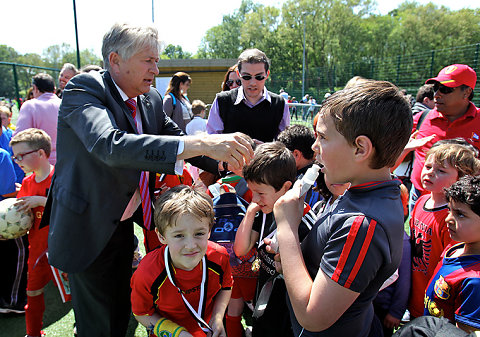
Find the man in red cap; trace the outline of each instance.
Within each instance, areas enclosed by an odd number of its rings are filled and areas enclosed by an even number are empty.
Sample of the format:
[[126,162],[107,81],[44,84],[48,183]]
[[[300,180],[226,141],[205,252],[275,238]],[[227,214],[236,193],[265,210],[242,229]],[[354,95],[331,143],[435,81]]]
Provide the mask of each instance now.
[[[415,202],[423,191],[420,177],[425,160],[425,155],[429,148],[436,142],[440,140],[461,137],[480,150],[480,110],[471,102],[473,98],[473,92],[477,80],[477,76],[474,70],[468,66],[463,64],[454,64],[444,68],[439,72],[438,76],[427,80],[425,83],[434,85],[434,96],[435,108],[430,111],[418,129],[417,139],[431,136],[435,136],[424,145],[415,149],[413,170],[411,175],[412,187],[409,205],[411,211]],[[417,114],[414,118],[414,131],[415,129],[421,114]]]

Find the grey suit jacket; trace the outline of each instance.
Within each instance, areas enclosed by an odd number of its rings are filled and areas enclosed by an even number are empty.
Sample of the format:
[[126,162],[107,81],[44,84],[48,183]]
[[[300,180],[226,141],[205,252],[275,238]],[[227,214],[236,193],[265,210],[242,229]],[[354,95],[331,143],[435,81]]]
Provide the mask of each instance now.
[[[165,137],[165,135],[183,136],[183,132],[163,113],[162,98],[156,89],[152,88],[149,93],[137,97],[137,113],[141,114],[144,134],[137,135],[135,123],[128,108],[121,98],[108,72],[94,73],[81,74],[71,79],[65,88],[59,113],[57,141],[57,164],[43,220],[49,221],[49,263],[67,272],[75,272],[85,270],[101,252],[110,239],[139,183],[141,170],[173,174],[179,141],[179,137]],[[150,188],[154,182],[154,174],[150,175]],[[139,217],[135,221],[142,224],[143,219]]]

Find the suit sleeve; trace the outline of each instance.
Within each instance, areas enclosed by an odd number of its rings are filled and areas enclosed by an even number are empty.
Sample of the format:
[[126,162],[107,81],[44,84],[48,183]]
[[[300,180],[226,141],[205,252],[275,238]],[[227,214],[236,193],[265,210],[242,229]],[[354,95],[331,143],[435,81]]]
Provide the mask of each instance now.
[[[62,135],[62,130],[67,129],[76,134],[78,139],[89,153],[109,166],[131,169],[173,173],[176,158],[179,139],[174,137],[146,134],[140,134],[126,132],[128,120],[123,108],[111,95],[108,88],[88,74],[75,77],[69,82],[65,90],[59,113],[58,130],[59,135]],[[159,133],[170,135],[181,135],[180,131],[174,127],[173,123],[166,121]],[[118,123],[124,123],[121,128]]]

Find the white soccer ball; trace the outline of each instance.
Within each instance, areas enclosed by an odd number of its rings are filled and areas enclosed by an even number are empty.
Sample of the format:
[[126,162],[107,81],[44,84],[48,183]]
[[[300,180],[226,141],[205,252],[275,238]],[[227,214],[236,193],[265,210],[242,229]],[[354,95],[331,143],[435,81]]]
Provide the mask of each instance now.
[[28,210],[27,212],[19,211],[14,204],[17,202],[17,198],[8,198],[0,201],[0,235],[5,239],[14,239],[19,237],[25,235],[32,226],[34,218],[32,211]]

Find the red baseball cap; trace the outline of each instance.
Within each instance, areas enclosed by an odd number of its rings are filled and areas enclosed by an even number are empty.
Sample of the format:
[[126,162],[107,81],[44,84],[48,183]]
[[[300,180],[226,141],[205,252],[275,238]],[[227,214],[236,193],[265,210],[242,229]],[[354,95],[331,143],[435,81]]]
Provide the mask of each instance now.
[[457,87],[461,85],[466,85],[474,89],[477,81],[477,76],[475,72],[472,68],[467,65],[461,64],[453,64],[442,69],[436,77],[429,79],[425,82],[427,84],[437,82],[448,87]]

